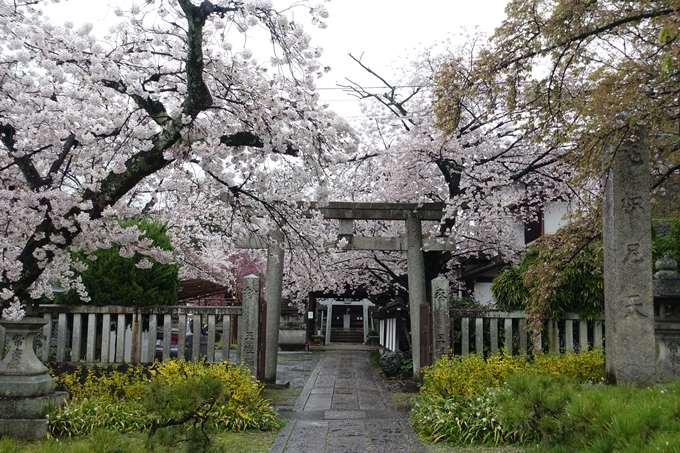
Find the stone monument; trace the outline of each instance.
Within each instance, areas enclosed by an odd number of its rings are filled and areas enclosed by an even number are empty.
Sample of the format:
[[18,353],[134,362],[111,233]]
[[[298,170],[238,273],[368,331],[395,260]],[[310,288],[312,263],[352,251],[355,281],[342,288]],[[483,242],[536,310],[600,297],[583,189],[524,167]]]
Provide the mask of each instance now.
[[606,363],[607,382],[611,384],[624,383],[646,384],[658,379],[655,363],[656,359],[656,348],[654,334],[654,307],[652,289],[652,273],[649,152],[644,143],[644,135],[639,133],[636,139],[623,142],[616,148],[610,146],[605,148],[603,157],[606,171],[603,233],[604,251],[604,268]]

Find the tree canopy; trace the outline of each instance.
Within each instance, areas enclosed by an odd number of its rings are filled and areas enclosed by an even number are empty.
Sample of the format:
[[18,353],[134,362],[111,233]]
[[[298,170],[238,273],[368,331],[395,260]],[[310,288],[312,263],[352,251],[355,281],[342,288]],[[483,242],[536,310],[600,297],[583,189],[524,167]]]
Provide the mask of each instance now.
[[[490,48],[480,55],[477,77],[498,86],[498,106],[512,112],[516,122],[531,133],[527,137],[555,155],[572,162],[577,169],[580,181],[599,180],[602,145],[633,137],[642,126],[649,132],[647,141],[654,154],[654,188],[680,167],[678,156],[680,114],[677,107],[679,66],[670,63],[678,52],[677,35],[678,2],[674,0],[617,0],[595,1],[571,0],[511,0],[506,9],[507,17],[493,35]],[[441,79],[444,83],[439,100],[440,125],[453,134],[458,120],[456,110],[447,107],[465,91],[451,81],[460,73],[455,63],[443,68]]]
[[[325,184],[323,166],[342,157],[342,148],[352,149],[355,138],[346,123],[317,102],[314,86],[325,70],[317,61],[321,51],[310,44],[310,35],[293,19],[291,9],[276,11],[268,0],[214,2],[182,0],[147,2],[128,11],[116,11],[122,20],[102,36],[90,25],[55,24],[41,12],[42,1],[4,1],[0,2],[0,202],[3,232],[0,244],[0,297],[7,301],[16,296],[24,301],[51,295],[50,280],[78,287],[70,270],[73,250],[89,255],[111,242],[167,263],[173,258],[161,248],[145,249],[138,230],[120,228],[116,219],[149,212],[167,223],[169,233],[188,251],[197,244],[191,242],[217,222],[223,230],[249,231],[270,228],[266,221],[257,221],[258,210],[291,207]],[[267,35],[271,50],[260,62],[251,50],[240,44],[251,34]],[[295,4],[310,11],[313,23],[323,25],[326,9],[303,1]]]
[[[538,146],[542,155],[566,162],[573,168],[574,195],[580,209],[571,226],[538,243],[538,262],[527,266],[524,279],[530,291],[528,310],[536,323],[558,294],[561,282],[573,264],[584,260],[584,251],[601,241],[601,206],[603,183],[603,146],[610,145],[614,154],[622,141],[638,138],[642,130],[652,154],[653,190],[663,190],[663,183],[680,169],[680,112],[677,107],[679,68],[677,64],[679,3],[675,0],[616,0],[594,1],[572,0],[511,0],[506,9],[507,17],[492,36],[490,46],[479,55],[477,69],[472,80],[480,80],[495,88],[497,102],[490,111],[503,109],[525,133],[521,138]],[[437,102],[439,125],[450,135],[455,134],[459,123],[457,106],[467,93],[467,86],[461,82],[459,63],[454,60],[443,67],[439,77],[441,85]]]

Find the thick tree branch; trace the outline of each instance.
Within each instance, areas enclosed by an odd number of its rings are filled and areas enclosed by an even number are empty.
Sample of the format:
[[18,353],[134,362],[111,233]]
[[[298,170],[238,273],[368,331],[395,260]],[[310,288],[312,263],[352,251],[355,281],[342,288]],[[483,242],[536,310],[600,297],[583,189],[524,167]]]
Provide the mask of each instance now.
[[203,79],[204,62],[203,57],[204,57],[202,48],[203,36],[202,30],[207,18],[214,10],[213,6],[208,0],[203,1],[200,6],[193,5],[190,0],[179,0],[179,3],[186,16],[188,24],[187,39],[188,49],[186,59],[187,91],[187,96],[183,105],[183,113],[188,116],[193,118],[204,109],[210,106],[213,102],[212,97]]
[[[264,143],[258,136],[251,132],[244,131],[226,135],[220,136],[220,143],[226,146],[247,146],[259,148],[264,148]],[[293,156],[298,156],[299,152],[291,145],[288,143],[285,150],[273,150],[275,153]]]

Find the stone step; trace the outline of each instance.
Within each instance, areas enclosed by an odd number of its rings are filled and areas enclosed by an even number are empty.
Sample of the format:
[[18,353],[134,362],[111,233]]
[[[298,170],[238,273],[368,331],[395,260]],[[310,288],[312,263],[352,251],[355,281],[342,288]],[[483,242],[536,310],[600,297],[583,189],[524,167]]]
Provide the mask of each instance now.
[[347,330],[343,329],[337,329],[333,328],[335,329],[331,329],[331,342],[344,343],[364,343],[364,337],[363,329],[351,329]]

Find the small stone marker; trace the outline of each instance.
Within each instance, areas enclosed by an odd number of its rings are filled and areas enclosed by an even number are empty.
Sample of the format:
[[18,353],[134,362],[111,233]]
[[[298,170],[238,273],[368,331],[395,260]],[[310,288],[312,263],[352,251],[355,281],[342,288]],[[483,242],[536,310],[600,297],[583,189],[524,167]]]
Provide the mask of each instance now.
[[605,192],[603,235],[604,241],[604,268],[606,365],[607,379],[609,384],[624,383],[646,384],[658,379],[655,365],[654,310],[652,287],[652,273],[649,152],[641,137],[636,140],[624,142],[614,151],[605,149],[605,162],[611,162]]
[[445,278],[440,276],[432,280],[432,299],[433,327],[432,327],[434,347],[433,351],[434,353],[433,359],[441,358],[446,355],[451,347],[450,340],[450,326],[449,303],[449,281]]
[[253,376],[257,376],[258,358],[257,354],[259,337],[258,325],[260,290],[260,279],[254,275],[244,276],[242,293],[243,297],[242,315],[239,321],[239,354],[240,358],[250,370]]

